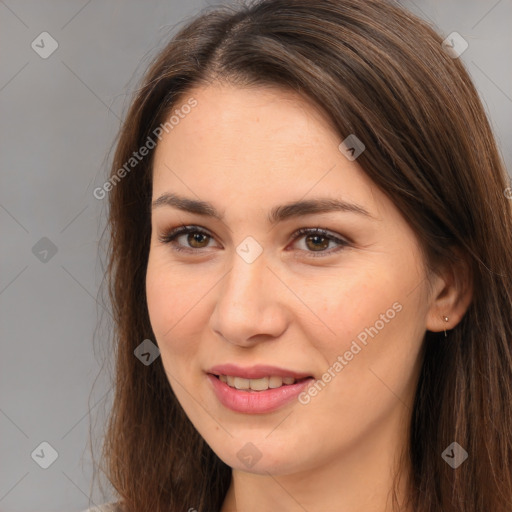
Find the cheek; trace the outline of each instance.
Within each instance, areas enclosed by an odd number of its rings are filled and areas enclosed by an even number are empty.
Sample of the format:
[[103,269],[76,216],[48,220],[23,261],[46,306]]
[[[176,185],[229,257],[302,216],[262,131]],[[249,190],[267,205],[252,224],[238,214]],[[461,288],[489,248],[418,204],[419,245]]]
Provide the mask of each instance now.
[[[330,355],[342,353],[349,348],[352,340],[357,338],[360,333],[365,333],[364,329],[379,320],[381,314],[389,310],[388,316],[392,317],[396,316],[392,305],[402,297],[400,288],[387,277],[386,269],[373,267],[368,268],[342,268],[337,275],[333,272],[331,278],[308,281],[299,293],[303,302],[316,316],[308,315],[310,322],[304,321],[303,328],[309,331],[311,335],[310,339],[322,344]],[[317,330],[320,323],[322,332]],[[364,340],[364,334],[360,338]]]
[[152,257],[150,254],[146,278],[146,291],[149,315],[152,328],[165,362],[165,355],[171,352],[175,355],[190,353],[193,349],[193,344],[188,340],[199,339],[194,334],[199,329],[202,303],[200,299],[206,292],[204,283],[196,276],[192,277],[177,266],[170,267],[159,256]]
[[371,266],[359,271],[355,268],[348,272],[340,272],[339,277],[321,283],[311,283],[301,291],[303,300],[316,315],[304,317],[301,327],[310,341],[322,356],[326,370],[336,362],[340,356],[345,360],[337,373],[366,375],[370,366],[375,363],[387,365],[386,371],[392,372],[394,363],[407,367],[414,361],[414,354],[421,336],[417,327],[420,323],[421,309],[418,302],[418,297],[410,292],[417,279],[416,273],[404,267],[400,271],[391,267],[379,267]]
[[325,291],[323,300],[317,301],[319,316],[336,334],[325,329],[326,337],[319,334],[304,322],[303,328],[308,330],[308,338],[322,355],[326,371],[321,377],[317,387],[318,392],[312,391],[312,399],[321,410],[331,411],[334,403],[340,406],[344,412],[339,415],[346,423],[351,421],[347,416],[359,419],[362,423],[372,421],[387,414],[397,403],[397,396],[406,399],[411,391],[417,367],[418,357],[423,335],[418,327],[421,323],[420,291],[410,293],[417,278],[415,272],[407,273],[405,266],[402,271],[380,268],[368,273],[352,273],[332,284]]

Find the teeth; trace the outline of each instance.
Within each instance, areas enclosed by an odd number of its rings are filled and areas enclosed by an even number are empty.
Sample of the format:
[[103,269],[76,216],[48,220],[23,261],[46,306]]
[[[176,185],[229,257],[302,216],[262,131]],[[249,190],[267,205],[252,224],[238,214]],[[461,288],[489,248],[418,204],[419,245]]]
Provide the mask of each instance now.
[[263,391],[268,389],[272,389],[280,387],[284,385],[290,385],[296,382],[295,378],[275,376],[265,377],[258,379],[249,379],[223,375],[219,375],[219,379],[231,387],[241,390]]
[[250,388],[250,381],[251,380],[238,377],[234,377],[234,387],[237,389],[242,390],[246,390]]
[[264,378],[256,379],[249,379],[250,389],[257,391],[261,391],[264,390],[269,389],[269,377],[262,377]]
[[277,376],[272,376],[270,377],[269,378],[269,388],[277,388],[282,386],[283,384],[283,380],[281,377]]

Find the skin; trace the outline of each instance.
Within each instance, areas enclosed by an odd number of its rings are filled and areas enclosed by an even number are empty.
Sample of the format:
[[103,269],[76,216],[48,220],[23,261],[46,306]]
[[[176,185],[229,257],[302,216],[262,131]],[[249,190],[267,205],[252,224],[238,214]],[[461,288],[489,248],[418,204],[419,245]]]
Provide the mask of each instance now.
[[[399,456],[407,442],[407,431],[421,360],[424,332],[451,329],[460,321],[470,301],[471,290],[461,293],[459,269],[444,269],[433,276],[429,290],[424,264],[416,236],[392,202],[366,176],[356,161],[349,161],[338,149],[341,140],[321,111],[296,93],[276,88],[245,88],[217,84],[193,89],[183,100],[193,96],[199,104],[157,144],[154,163],[153,200],[167,192],[212,203],[225,216],[223,221],[167,206],[152,209],[152,234],[146,281],[149,315],[169,383],[192,423],[219,457],[233,469],[231,484],[221,511],[379,511],[391,510],[390,491]],[[403,307],[306,406],[295,401],[269,414],[243,414],[226,409],[217,401],[204,372],[215,364],[231,362],[244,366],[270,364],[310,374],[319,379],[366,327],[372,326],[396,301]],[[364,207],[373,218],[350,212],[329,212],[288,219],[271,227],[266,216],[274,206],[297,200],[323,197],[341,199]],[[209,232],[210,237],[180,235],[174,242],[196,253],[176,252],[172,244],[160,242],[158,236],[182,224],[194,224]],[[336,252],[339,244],[291,234],[302,228],[322,227],[350,244]],[[250,235],[264,250],[250,265],[235,250]],[[250,469],[236,455],[250,441],[262,456]],[[400,494],[408,478],[408,467],[402,466]]]

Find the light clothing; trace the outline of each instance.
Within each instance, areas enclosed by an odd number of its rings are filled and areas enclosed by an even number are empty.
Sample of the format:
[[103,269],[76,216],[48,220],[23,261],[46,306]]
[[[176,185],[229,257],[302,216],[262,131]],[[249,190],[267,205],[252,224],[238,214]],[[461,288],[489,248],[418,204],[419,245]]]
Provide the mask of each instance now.
[[113,503],[108,503],[95,507],[97,506],[88,509],[83,512],[122,512],[118,505],[116,503],[112,502]]

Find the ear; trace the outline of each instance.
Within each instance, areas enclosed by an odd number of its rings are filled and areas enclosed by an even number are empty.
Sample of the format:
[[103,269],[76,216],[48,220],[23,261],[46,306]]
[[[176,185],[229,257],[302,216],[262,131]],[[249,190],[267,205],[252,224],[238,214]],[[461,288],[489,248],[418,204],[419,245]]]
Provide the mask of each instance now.
[[[466,312],[472,300],[473,294],[473,278],[471,268],[467,258],[457,249],[452,249],[456,257],[455,262],[448,262],[439,269],[437,269],[432,281],[432,292],[430,296],[430,305],[427,313],[426,324],[427,331],[440,332],[447,331],[454,328],[461,320]],[[448,321],[443,320],[447,317]]]

